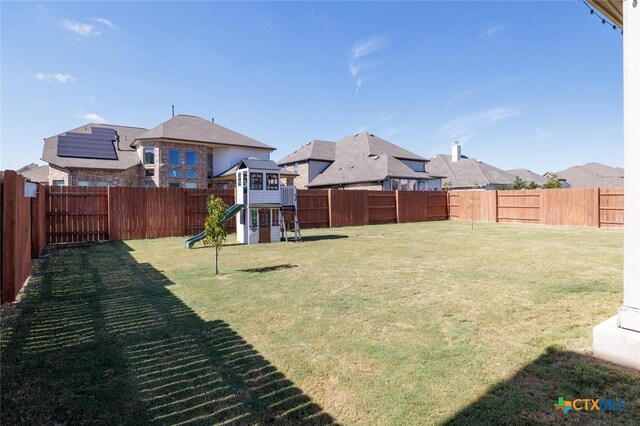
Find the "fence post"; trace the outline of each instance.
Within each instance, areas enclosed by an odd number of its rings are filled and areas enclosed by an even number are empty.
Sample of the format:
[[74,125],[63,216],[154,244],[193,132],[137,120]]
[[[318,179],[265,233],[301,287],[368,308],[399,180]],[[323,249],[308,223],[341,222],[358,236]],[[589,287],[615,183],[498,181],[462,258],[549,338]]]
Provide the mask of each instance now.
[[396,223],[400,223],[400,218],[399,199],[399,192],[397,189],[395,192],[395,199],[396,217]]
[[601,227],[601,208],[600,187],[598,187],[596,196],[597,198],[597,220],[596,227],[599,228]]
[[495,208],[495,223],[497,223],[499,222],[498,215],[499,208],[498,203],[499,198],[498,195],[498,190],[494,190]]
[[332,202],[332,190],[328,188],[327,192],[328,202],[328,212],[329,228],[333,228],[333,222],[332,215],[333,217],[332,211],[333,207]]

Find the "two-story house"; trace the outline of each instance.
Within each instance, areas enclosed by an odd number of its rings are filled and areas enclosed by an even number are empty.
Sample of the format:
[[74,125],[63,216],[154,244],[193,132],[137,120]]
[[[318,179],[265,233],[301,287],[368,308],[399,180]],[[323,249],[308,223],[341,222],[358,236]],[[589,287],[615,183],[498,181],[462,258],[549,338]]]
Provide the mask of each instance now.
[[438,190],[442,188],[440,175],[426,172],[427,159],[374,135],[367,132],[361,132],[355,135],[343,138],[337,142],[315,140],[278,161],[278,165],[298,174],[292,182],[298,188],[326,189],[332,188],[382,190]]
[[249,157],[269,161],[270,154],[275,148],[199,117],[186,115],[178,115],[151,129],[116,125],[91,123],[45,139],[42,160],[49,163],[49,184],[54,185],[85,186],[131,186],[199,188],[232,187],[232,182],[221,176],[237,165],[241,160]]

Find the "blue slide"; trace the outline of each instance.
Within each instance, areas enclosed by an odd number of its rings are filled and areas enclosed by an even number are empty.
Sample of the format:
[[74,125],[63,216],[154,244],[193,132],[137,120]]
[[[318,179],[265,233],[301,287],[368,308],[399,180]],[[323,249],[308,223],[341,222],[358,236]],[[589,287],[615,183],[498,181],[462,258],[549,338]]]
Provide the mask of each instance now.
[[[222,218],[223,222],[226,222],[236,215],[245,206],[242,204],[234,204],[226,210]],[[205,230],[200,233],[190,237],[185,240],[185,247],[190,250],[196,242],[203,240],[206,236]]]

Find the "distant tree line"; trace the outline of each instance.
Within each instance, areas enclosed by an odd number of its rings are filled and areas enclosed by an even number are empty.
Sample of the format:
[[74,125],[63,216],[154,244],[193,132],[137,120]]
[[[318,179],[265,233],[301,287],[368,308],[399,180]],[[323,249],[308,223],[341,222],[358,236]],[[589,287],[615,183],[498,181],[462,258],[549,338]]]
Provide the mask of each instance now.
[[551,175],[545,184],[539,185],[532,181],[527,182],[518,176],[517,175],[513,184],[496,185],[496,190],[521,190],[544,189],[558,189],[562,187],[561,182],[556,175]]

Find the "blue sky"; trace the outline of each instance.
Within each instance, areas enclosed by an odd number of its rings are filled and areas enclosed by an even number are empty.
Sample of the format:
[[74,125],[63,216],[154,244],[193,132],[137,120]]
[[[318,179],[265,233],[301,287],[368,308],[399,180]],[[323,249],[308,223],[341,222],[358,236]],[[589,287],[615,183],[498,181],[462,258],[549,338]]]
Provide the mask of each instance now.
[[450,151],[451,142],[459,139],[464,154],[505,169],[523,167],[541,173],[593,161],[621,167],[623,160],[622,61],[622,35],[599,22],[581,2],[453,2],[223,3],[219,2],[1,3],[1,43],[2,169],[14,169],[41,158],[42,139],[92,121],[151,128],[170,118],[173,103],[177,113],[198,115],[278,148],[271,157],[276,160],[313,139],[336,140],[364,129],[427,158]]

